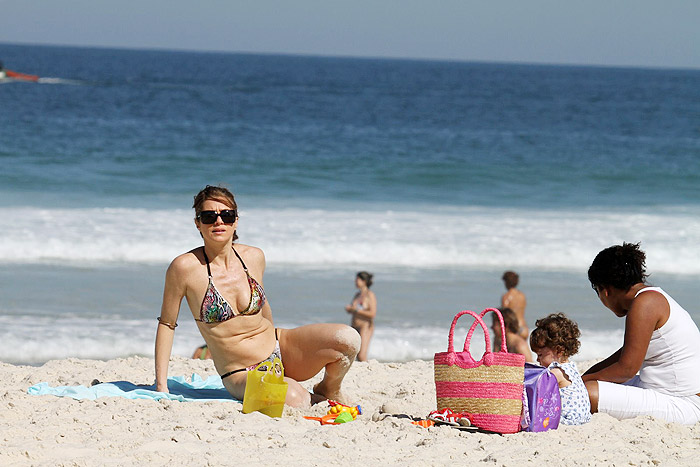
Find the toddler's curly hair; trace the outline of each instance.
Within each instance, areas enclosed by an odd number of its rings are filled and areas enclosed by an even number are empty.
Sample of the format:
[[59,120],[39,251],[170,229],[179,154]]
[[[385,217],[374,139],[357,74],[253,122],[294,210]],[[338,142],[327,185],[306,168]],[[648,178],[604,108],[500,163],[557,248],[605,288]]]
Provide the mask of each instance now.
[[530,346],[535,351],[542,348],[547,347],[567,358],[573,356],[578,352],[580,345],[579,337],[580,333],[577,323],[567,317],[562,313],[555,313],[536,321],[536,327],[532,332],[530,336]]

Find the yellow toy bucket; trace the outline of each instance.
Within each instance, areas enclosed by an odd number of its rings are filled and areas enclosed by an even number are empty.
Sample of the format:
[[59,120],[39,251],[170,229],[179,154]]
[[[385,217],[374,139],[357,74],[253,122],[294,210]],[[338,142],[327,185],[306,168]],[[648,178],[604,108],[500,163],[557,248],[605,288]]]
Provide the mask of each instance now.
[[265,361],[258,365],[255,369],[248,372],[246,386],[243,401],[243,413],[250,413],[256,411],[260,412],[271,417],[281,417],[283,410],[288,384],[283,380],[284,376],[284,371],[282,363],[278,357],[271,361]]

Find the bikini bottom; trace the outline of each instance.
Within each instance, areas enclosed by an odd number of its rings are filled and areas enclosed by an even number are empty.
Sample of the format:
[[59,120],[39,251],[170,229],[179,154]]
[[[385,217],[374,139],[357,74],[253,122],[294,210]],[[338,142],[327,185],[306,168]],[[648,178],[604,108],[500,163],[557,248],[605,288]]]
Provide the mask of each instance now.
[[252,371],[262,363],[268,362],[272,363],[275,358],[279,358],[281,362],[281,352],[279,344],[277,328],[275,328],[276,345],[273,351],[268,358],[259,363],[251,365],[247,367],[231,371],[220,376],[222,380],[227,377],[240,372],[247,371]]

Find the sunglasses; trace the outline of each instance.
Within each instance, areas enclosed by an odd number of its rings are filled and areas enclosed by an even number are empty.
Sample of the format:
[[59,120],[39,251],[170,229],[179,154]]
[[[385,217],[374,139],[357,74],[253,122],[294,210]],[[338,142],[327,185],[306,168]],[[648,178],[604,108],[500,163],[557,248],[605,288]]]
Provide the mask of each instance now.
[[219,212],[215,211],[202,211],[197,215],[197,219],[204,224],[214,224],[219,216],[223,223],[232,223],[236,220],[237,214],[236,210],[223,210]]

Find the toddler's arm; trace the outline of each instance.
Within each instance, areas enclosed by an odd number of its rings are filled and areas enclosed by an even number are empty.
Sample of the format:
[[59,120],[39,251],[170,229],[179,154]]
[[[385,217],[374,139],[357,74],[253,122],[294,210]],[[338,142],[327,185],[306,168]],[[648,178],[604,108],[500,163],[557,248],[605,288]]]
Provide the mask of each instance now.
[[555,367],[550,370],[556,377],[558,381],[558,384],[559,388],[563,388],[568,386],[572,384],[568,377],[562,369],[557,367]]

